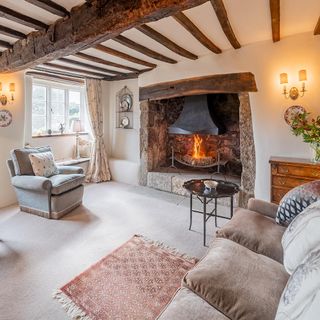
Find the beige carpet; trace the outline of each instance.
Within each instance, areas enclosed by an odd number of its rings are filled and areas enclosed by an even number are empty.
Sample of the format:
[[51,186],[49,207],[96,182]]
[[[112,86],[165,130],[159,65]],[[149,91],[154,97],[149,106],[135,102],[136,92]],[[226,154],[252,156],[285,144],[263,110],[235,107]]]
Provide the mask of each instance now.
[[[85,191],[84,205],[60,221],[50,220],[20,212],[16,206],[0,210],[0,288],[0,320],[63,320],[68,318],[58,302],[52,299],[52,292],[66,283],[72,278],[119,246],[135,234],[142,234],[149,238],[163,242],[191,256],[201,257],[207,249],[202,246],[202,215],[194,216],[193,230],[188,232],[188,224],[189,214],[187,198],[145,188],[111,182],[107,183],[86,186]],[[207,234],[211,236],[214,232],[214,222],[210,221]],[[219,207],[220,213],[229,212],[227,208]]]

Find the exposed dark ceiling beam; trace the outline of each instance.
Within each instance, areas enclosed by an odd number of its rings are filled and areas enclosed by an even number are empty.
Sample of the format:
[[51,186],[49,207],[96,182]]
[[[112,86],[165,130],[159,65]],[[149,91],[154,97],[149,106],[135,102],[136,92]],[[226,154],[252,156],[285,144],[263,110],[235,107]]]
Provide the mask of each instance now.
[[118,68],[128,70],[134,72],[138,72],[141,70],[113,62],[102,59],[98,57],[93,56],[80,52],[79,53],[75,53],[74,56],[76,56],[85,60],[101,64]]
[[85,82],[85,81],[79,78],[69,76],[65,76],[59,75],[51,74],[47,72],[28,71],[27,73],[26,71],[26,75],[37,77],[43,79],[51,80],[54,79],[62,81],[66,81],[75,82],[80,84],[84,84]]
[[7,50],[2,53],[0,57],[0,72],[14,72],[45,63],[83,50],[105,41],[111,39],[125,31],[146,23],[164,18],[205,3],[207,0],[158,0],[138,1],[116,0],[102,1],[93,1],[91,4],[85,3],[72,9],[69,17],[55,21],[45,32],[41,31],[29,33],[26,39],[16,41],[11,50]]
[[1,40],[0,41],[0,47],[6,48],[7,49],[11,49],[12,47],[12,45],[8,42]]
[[211,40],[207,38],[205,34],[183,13],[181,12],[177,14],[172,17],[185,28],[192,35],[203,45],[213,52],[217,54],[222,53],[221,49],[216,46]]
[[163,35],[147,25],[143,24],[145,25],[138,26],[137,29],[152,39],[156,41],[170,50],[181,56],[194,60],[198,59],[198,57],[192,53],[176,44],[176,43],[164,36]]
[[319,35],[320,33],[320,16],[317,23],[317,24],[314,31],[314,35]]
[[61,58],[58,60],[66,63],[71,64],[72,64],[76,66],[80,66],[82,67],[91,69],[99,72],[111,74],[118,75],[122,75],[125,73],[117,71],[103,68],[85,63],[78,61],[66,58]]
[[223,31],[231,44],[235,49],[237,49],[241,48],[241,46],[236,37],[232,28],[224,5],[223,0],[211,0],[211,3],[214,9]]
[[272,34],[273,42],[281,41],[280,40],[280,0],[271,0],[269,1],[270,5],[271,20],[272,28]]
[[137,64],[143,65],[151,68],[155,68],[157,65],[153,63],[148,62],[144,60],[140,59],[119,51],[105,46],[100,44],[99,44],[94,47],[94,48],[100,51],[117,57],[131,62]]
[[62,17],[68,16],[69,14],[69,12],[62,6],[50,0],[24,0],[27,2],[32,4],[49,12],[55,15]]
[[23,33],[10,28],[0,25],[0,34],[1,34],[12,37],[18,39],[23,39],[27,36]]
[[32,18],[28,16],[22,14],[4,6],[0,5],[0,17],[10,20],[29,27],[33,28],[37,30],[47,29],[48,27],[46,24],[38,20]]
[[154,59],[168,63],[174,64],[178,62],[177,61],[161,54],[144,46],[137,43],[121,35],[117,36],[113,40],[121,44],[141,53]]

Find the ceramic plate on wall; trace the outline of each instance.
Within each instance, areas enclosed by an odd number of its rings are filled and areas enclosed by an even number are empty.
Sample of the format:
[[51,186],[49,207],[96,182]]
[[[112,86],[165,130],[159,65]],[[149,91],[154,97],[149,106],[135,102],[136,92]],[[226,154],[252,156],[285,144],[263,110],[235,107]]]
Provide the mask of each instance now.
[[12,122],[12,115],[10,111],[6,110],[0,110],[0,127],[5,127],[9,126]]
[[121,98],[120,105],[121,111],[130,111],[132,107],[133,102],[132,97],[130,94],[124,94]]
[[300,106],[291,106],[286,110],[284,114],[284,118],[287,124],[291,126],[292,124],[293,119],[299,114],[305,113],[306,111],[304,107]]
[[129,126],[130,122],[129,118],[127,117],[122,117],[120,121],[120,127],[123,128],[127,128]]

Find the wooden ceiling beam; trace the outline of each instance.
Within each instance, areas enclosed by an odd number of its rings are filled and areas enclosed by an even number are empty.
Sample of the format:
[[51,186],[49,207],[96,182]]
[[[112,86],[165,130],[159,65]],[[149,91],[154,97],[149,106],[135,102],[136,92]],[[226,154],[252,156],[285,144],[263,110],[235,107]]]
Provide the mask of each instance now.
[[113,62],[102,59],[98,57],[93,56],[80,52],[79,53],[75,53],[74,56],[78,57],[85,60],[113,67],[131,71],[134,72],[138,72],[141,70]]
[[320,16],[317,23],[317,24],[314,31],[314,35],[319,35],[320,33]]
[[44,23],[38,20],[32,18],[28,16],[22,14],[4,6],[0,5],[0,17],[10,20],[37,30],[44,30],[48,28],[48,26]]
[[158,32],[152,28],[145,24],[144,25],[138,26],[137,29],[138,30],[152,39],[156,41],[170,50],[174,52],[179,55],[189,59],[196,60],[198,59],[198,57],[192,53],[176,44],[176,43],[172,41]]
[[112,74],[117,75],[122,75],[125,73],[117,71],[103,68],[85,63],[78,61],[66,58],[60,58],[59,61],[63,62],[77,66],[81,66],[82,67],[91,69],[99,72]]
[[178,62],[177,61],[161,54],[148,48],[133,41],[121,35],[117,36],[113,40],[121,44],[141,53],[154,59],[168,63],[174,64]]
[[127,30],[149,22],[154,21],[171,16],[177,13],[205,3],[207,0],[158,0],[138,1],[116,0],[109,0],[107,1],[94,1],[90,4],[86,3],[75,7],[71,10],[70,16],[63,19],[59,19],[54,23],[45,31],[33,32],[27,35],[26,39],[16,41],[11,50],[7,50],[2,53],[0,57],[0,72],[13,72],[25,69],[75,53],[103,42],[116,36]]
[[277,42],[280,41],[280,0],[269,0],[271,17],[272,30],[272,34],[273,42]]
[[54,79],[64,81],[68,81],[75,82],[80,84],[84,84],[85,82],[85,81],[75,77],[71,77],[69,76],[67,77],[60,75],[51,74],[47,72],[27,71],[29,72],[26,72],[26,75],[37,77],[43,79],[50,80]]
[[2,25],[0,25],[0,34],[1,34],[14,38],[18,39],[22,39],[26,38],[26,35],[23,33],[10,28],[6,27]]
[[12,45],[8,42],[1,40],[0,41],[0,47],[6,48],[7,49],[11,49],[12,47]]
[[34,5],[51,13],[58,16],[63,17],[68,16],[69,14],[68,10],[67,10],[62,6],[50,0],[25,0],[25,1]]
[[204,46],[208,48],[208,49],[217,54],[218,54],[222,52],[220,48],[215,45],[211,40],[207,38],[205,34],[183,13],[181,12],[177,14],[172,17],[181,25],[193,36]]
[[216,14],[221,26],[223,31],[231,44],[235,49],[237,49],[241,48],[241,46],[236,37],[232,28],[224,5],[223,0],[210,0]]
[[150,68],[154,68],[158,65],[142,60],[127,54],[111,48],[105,46],[100,44],[99,44],[94,47],[94,48],[102,52],[115,56],[124,60],[126,60],[136,64],[138,64],[146,66]]

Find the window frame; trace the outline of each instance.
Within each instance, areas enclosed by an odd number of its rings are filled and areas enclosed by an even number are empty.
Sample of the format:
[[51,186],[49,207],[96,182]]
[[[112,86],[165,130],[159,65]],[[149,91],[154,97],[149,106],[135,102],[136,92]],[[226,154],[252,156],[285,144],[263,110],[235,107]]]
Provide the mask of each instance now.
[[[64,118],[65,125],[67,126],[65,130],[66,134],[71,134],[73,133],[69,125],[69,107],[70,109],[69,100],[69,91],[80,92],[80,119],[82,126],[82,130],[84,133],[85,116],[86,110],[86,106],[85,85],[74,85],[65,83],[61,83],[39,79],[33,79],[32,83],[31,96],[32,94],[31,101],[32,105],[31,109],[31,113],[32,113],[33,101],[33,87],[38,86],[45,87],[46,91],[46,131],[39,136],[48,136],[48,130],[52,129],[52,122],[51,124],[52,116],[52,103],[51,98],[52,94],[51,89],[57,89],[64,90],[64,99],[65,103]],[[33,127],[33,114],[31,115],[31,129],[32,137],[38,137]],[[52,131],[52,135],[60,135],[60,131]]]

